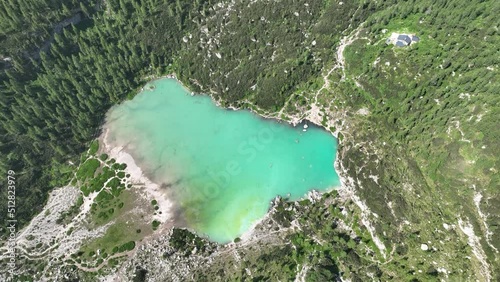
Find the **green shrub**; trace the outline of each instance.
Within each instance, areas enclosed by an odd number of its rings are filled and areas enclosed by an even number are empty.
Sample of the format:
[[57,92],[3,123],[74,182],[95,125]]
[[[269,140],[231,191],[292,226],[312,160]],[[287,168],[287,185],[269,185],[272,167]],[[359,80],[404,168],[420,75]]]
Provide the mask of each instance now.
[[115,177],[108,181],[108,182],[106,186],[106,187],[110,187],[110,188],[114,189],[118,188],[121,183],[119,179]]
[[159,221],[155,220],[153,220],[152,225],[153,230],[155,230],[159,227],[160,223]]
[[91,155],[95,155],[97,152],[99,148],[99,144],[97,140],[95,140],[91,142],[89,150],[89,154]]
[[88,159],[81,165],[76,174],[77,178],[81,181],[85,181],[88,178],[93,178],[95,173],[97,169],[100,166],[100,162],[96,159],[90,158],[92,159]]

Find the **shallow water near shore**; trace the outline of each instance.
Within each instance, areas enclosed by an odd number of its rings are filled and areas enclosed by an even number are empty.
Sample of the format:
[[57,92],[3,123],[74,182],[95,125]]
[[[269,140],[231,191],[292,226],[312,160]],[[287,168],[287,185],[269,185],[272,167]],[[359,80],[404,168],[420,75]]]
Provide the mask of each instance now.
[[326,131],[311,125],[304,132],[302,125],[295,127],[272,120],[264,119],[248,111],[241,110],[237,111],[223,109],[216,106],[210,97],[201,95],[193,96],[174,79],[160,79],[147,84],[145,89],[154,88],[140,93],[133,99],[112,108],[107,117],[108,142],[114,146],[123,146],[151,180],[163,186],[165,191],[176,205],[182,222],[187,226],[217,242],[224,243],[231,241],[249,229],[253,223],[263,217],[269,208],[271,200],[278,195],[296,199],[303,197],[311,190],[324,191],[341,185],[334,169],[334,163],[337,143],[334,137]]

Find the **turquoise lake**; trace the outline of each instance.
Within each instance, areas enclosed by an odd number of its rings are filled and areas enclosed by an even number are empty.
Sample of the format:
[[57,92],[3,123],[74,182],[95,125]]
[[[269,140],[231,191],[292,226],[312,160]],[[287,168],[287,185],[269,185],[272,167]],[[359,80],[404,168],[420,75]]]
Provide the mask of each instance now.
[[336,140],[329,132],[310,125],[304,132],[302,125],[295,127],[288,124],[263,118],[246,110],[233,111],[217,107],[210,97],[202,95],[193,96],[174,79],[161,79],[152,82],[144,87],[154,86],[154,90],[145,90],[132,99],[112,108],[107,117],[108,138],[117,146],[125,146],[127,151],[152,181],[163,186],[166,194],[177,206],[176,214],[182,224],[194,230],[199,234],[221,243],[229,242],[239,236],[265,215],[270,206],[270,201],[278,195],[288,197],[292,200],[301,198],[311,190],[325,191],[341,185],[334,169],[334,163],[337,145]]

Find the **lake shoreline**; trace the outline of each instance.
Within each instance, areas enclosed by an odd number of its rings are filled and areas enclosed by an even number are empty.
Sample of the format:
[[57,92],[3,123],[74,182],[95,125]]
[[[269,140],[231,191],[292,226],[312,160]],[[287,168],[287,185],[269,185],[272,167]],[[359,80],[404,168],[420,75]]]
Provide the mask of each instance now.
[[158,184],[153,182],[139,166],[136,161],[128,151],[127,153],[127,148],[123,146],[115,146],[110,143],[107,138],[109,129],[103,125],[103,133],[98,139],[100,146],[100,151],[109,155],[109,158],[115,159],[117,163],[125,163],[127,166],[125,170],[127,174],[130,174],[130,181],[137,187],[142,186],[141,192],[145,192],[145,196],[149,201],[156,200],[160,208],[154,219],[162,223],[171,221],[175,221],[174,213],[175,214],[174,202],[165,195],[161,190],[161,186]]
[[[177,78],[174,72],[173,74],[153,78],[150,82],[146,83],[136,95],[140,94],[145,91],[154,91],[156,86],[151,87],[155,81],[163,79],[171,79],[176,81],[185,91],[189,95],[209,96],[214,104],[219,108],[230,111],[237,111],[241,110],[250,112],[261,118],[279,123],[285,123],[297,127],[302,127],[304,132],[309,129],[316,128],[323,130],[330,133],[335,137],[333,133],[324,126],[306,118],[295,118],[291,120],[286,120],[280,117],[263,114],[256,111],[250,108],[242,108],[231,106],[227,107],[223,107],[221,103],[211,94],[197,93],[193,92]],[[145,188],[153,195],[154,191],[162,193],[159,189],[161,184],[154,183],[146,176],[144,171],[138,166],[136,161],[132,156],[126,146],[113,146],[106,141],[106,137],[108,129],[106,127],[109,121],[107,116],[103,129],[103,133],[100,139],[108,154],[119,162],[123,162],[134,171],[136,176],[134,179],[139,183],[146,183]],[[272,206],[271,204],[264,217],[253,222],[250,228],[240,235],[241,238],[249,238],[254,231],[254,228],[268,216],[272,211]],[[298,199],[294,200],[309,199],[309,193],[313,191],[322,195],[333,190],[338,190],[342,188],[344,182],[339,174],[339,184],[331,187],[326,190],[321,192],[316,190],[312,190]],[[170,214],[174,214],[174,210],[175,203],[163,193],[169,208]],[[185,225],[180,222],[172,224],[176,227],[185,229]],[[336,167],[335,163],[339,160],[336,157],[331,167]],[[197,235],[205,237],[212,241],[209,237],[202,234]],[[172,216],[169,220],[176,221]],[[231,242],[221,243],[222,246]],[[339,140],[335,138],[337,145]],[[270,205],[275,199],[269,202]],[[189,230],[193,231],[190,227]]]
[[313,124],[318,127],[329,132],[337,139],[338,132],[331,132],[329,129],[322,125],[320,120],[318,120],[314,117],[304,117],[302,118],[289,116],[290,120],[284,119],[278,116],[275,116],[271,113],[262,113],[255,110],[251,108],[237,107],[232,105],[224,107],[219,100],[214,96],[214,93],[206,94],[208,93],[198,93],[193,91],[186,85],[182,81],[178,79],[175,73],[165,75],[161,76],[151,76],[149,77],[151,80],[141,87],[140,92],[135,95],[137,95],[144,91],[153,91],[155,88],[147,89],[146,85],[158,80],[165,79],[173,79],[178,83],[192,96],[198,95],[203,96],[209,96],[216,106],[222,109],[230,111],[237,111],[242,110],[251,112],[262,118],[267,119],[274,120],[277,122],[284,122],[294,127],[302,125],[306,123]]

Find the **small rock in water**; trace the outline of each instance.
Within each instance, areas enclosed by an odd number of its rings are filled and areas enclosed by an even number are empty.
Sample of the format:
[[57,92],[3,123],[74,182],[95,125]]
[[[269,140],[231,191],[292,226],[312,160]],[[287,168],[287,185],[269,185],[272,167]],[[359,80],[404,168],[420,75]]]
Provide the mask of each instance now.
[[304,124],[303,128],[306,129],[308,128],[308,125],[306,124]]

